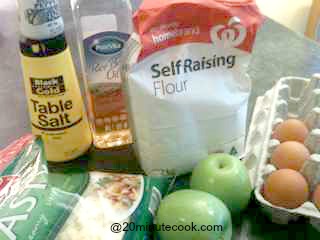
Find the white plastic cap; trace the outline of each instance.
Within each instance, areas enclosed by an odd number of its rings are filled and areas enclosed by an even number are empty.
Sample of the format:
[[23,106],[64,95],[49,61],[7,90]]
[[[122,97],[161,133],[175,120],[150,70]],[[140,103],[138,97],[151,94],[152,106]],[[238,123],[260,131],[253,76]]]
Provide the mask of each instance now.
[[19,8],[20,32],[24,37],[37,40],[48,39],[55,37],[63,33],[64,31],[64,25],[63,20],[61,16],[58,0],[18,0]]

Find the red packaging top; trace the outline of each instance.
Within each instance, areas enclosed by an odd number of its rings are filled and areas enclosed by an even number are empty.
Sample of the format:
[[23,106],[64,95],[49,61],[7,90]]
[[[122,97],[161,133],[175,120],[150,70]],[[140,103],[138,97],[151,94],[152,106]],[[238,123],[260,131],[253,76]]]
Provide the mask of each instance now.
[[[0,172],[4,170],[7,165],[21,152],[26,145],[32,141],[33,137],[33,135],[29,134],[26,135],[13,142],[8,146],[0,151]],[[1,190],[1,186],[0,188]]]
[[139,34],[142,45],[142,50],[140,56],[140,60],[157,51],[170,47],[181,44],[198,42],[207,43],[211,43],[226,47],[234,47],[251,53],[256,33],[264,18],[259,11],[254,1],[242,0],[233,1],[229,0],[163,0],[159,1],[149,0],[144,0],[142,4],[134,16],[134,23],[136,31]]

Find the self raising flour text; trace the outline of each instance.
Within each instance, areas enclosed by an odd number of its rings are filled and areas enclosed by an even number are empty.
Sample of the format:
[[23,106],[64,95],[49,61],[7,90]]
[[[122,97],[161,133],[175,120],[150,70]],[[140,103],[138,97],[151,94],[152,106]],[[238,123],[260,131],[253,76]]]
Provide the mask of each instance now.
[[[188,59],[173,61],[168,65],[162,66],[157,63],[152,65],[151,68],[153,82],[154,94],[156,96],[163,96],[172,94],[176,94],[186,92],[188,88],[188,80],[182,79],[178,77],[174,78],[169,77],[185,74],[221,67],[226,67],[224,68],[230,69],[234,67],[236,62],[236,56],[232,55],[226,56],[221,56],[217,57],[215,55],[211,58],[202,57],[201,60],[196,60]],[[166,81],[162,78],[166,78],[173,81]]]

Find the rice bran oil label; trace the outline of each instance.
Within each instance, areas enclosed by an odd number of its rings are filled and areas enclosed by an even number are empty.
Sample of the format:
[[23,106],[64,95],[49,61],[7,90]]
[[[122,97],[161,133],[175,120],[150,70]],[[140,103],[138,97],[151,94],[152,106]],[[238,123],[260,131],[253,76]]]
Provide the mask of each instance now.
[[104,32],[100,32],[84,39],[84,53],[86,61],[87,81],[88,94],[90,107],[90,115],[93,124],[94,134],[94,143],[97,148],[104,148],[131,143],[131,136],[128,127],[128,118],[125,106],[124,99],[121,87],[122,83],[120,72],[121,63],[120,62],[122,50],[126,42],[129,38],[129,34],[113,31],[108,31]]

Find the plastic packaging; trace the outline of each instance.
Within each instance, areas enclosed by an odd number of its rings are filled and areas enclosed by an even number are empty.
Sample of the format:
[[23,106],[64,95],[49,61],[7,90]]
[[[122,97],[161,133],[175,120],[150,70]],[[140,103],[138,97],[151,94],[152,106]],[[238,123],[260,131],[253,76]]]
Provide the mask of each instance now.
[[13,142],[8,146],[0,151],[0,172],[2,172],[7,166],[24,148],[24,147],[32,141],[33,137],[33,135],[32,134],[28,134],[18,139]]
[[133,143],[127,121],[128,116],[125,107],[123,95],[121,90],[122,80],[120,74],[122,51],[132,32],[132,8],[129,0],[110,0],[106,1],[100,0],[73,0],[72,3],[74,22],[76,23],[76,29],[78,36],[78,40],[81,64],[86,91],[89,114],[94,135],[94,144],[97,148],[102,149]]
[[[256,103],[253,114],[246,145],[246,155],[244,159],[246,166],[250,171],[251,179],[254,184],[255,190],[254,194],[259,203],[273,222],[281,224],[287,224],[291,221],[296,220],[301,216],[308,217],[313,225],[320,230],[320,212],[311,201],[311,197],[316,185],[320,183],[319,172],[320,166],[319,135],[319,97],[320,79],[319,75],[314,75],[311,79],[296,77],[288,77],[280,79],[274,87],[263,96],[258,97]],[[289,118],[297,118],[305,122],[310,130],[309,135],[305,141],[305,144],[312,154],[310,159],[306,161],[301,171],[308,182],[311,194],[308,202],[295,209],[287,209],[273,205],[265,199],[261,193],[264,181],[268,175],[277,169],[270,162],[270,158],[273,151],[280,143],[277,139],[272,139],[272,133],[276,125]]]
[[[61,240],[85,239],[96,240],[129,240],[152,239],[153,232],[147,227],[153,223],[153,218],[161,199],[168,191],[172,178],[160,177],[147,177],[140,175],[131,175],[94,171],[89,173],[85,167],[88,160],[85,156],[74,163],[49,165],[44,157],[41,142],[37,140],[27,145],[25,149],[0,173],[0,240],[7,240],[17,239],[50,240],[56,239]],[[145,226],[136,231],[123,231],[112,233],[110,224],[117,223],[124,227],[124,222]]]
[[125,82],[124,87],[127,98],[129,117],[134,139],[134,146],[142,167],[147,174],[155,175],[162,174],[177,175],[190,172],[197,162],[206,158],[208,154],[216,152],[229,152],[236,155],[243,155],[248,99],[251,88],[251,82],[246,73],[256,33],[263,19],[253,1],[243,1],[173,0],[159,1],[145,0],[135,14],[134,19],[136,34],[129,40],[127,58],[127,64],[123,71]]

